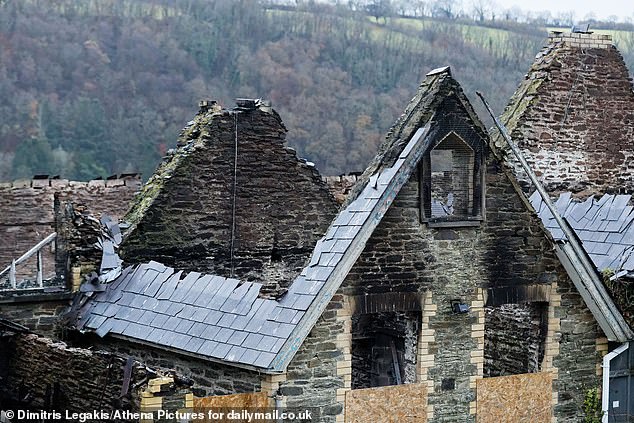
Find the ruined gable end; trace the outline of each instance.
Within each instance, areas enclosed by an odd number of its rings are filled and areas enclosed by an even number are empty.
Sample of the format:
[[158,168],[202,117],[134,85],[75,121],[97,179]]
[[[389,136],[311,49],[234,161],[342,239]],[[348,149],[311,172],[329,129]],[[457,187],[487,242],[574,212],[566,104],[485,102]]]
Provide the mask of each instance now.
[[[611,42],[611,36],[589,33],[566,33],[556,32],[550,34],[547,45],[541,51],[503,113],[502,119],[527,160],[549,192],[571,191],[582,195],[609,192],[631,192],[634,188],[633,164],[634,152],[634,93],[628,71],[621,55]],[[528,191],[527,180],[513,156],[507,153],[508,159]],[[496,135],[495,143],[499,148],[506,149],[503,139]]]
[[325,231],[337,208],[336,202],[313,164],[297,157],[294,150],[285,145],[286,130],[278,114],[263,102],[242,99],[236,108],[229,110],[205,106],[183,131],[176,149],[171,151],[145,186],[126,216],[132,227],[122,246],[123,258],[132,263],[155,259],[180,269],[200,271],[258,281],[288,284],[303,264],[317,239]]

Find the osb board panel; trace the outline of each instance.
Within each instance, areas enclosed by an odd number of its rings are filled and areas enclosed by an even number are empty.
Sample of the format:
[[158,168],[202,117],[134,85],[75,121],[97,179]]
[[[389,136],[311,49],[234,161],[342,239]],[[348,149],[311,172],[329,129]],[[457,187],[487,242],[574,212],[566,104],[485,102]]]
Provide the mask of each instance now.
[[[258,393],[251,393],[194,398],[194,413],[203,413],[205,417],[209,416],[208,412],[211,411],[221,413],[225,416],[233,410],[239,413],[246,408],[251,412],[256,411],[265,412],[271,409],[272,405],[271,400],[266,392],[260,392]],[[199,419],[195,422],[203,423],[236,422],[241,423],[243,420],[233,418],[231,419],[213,418],[211,419]]]
[[426,407],[427,401],[427,386],[422,384],[406,384],[402,385],[374,388],[351,390],[346,393],[345,404],[345,423],[372,423],[376,422],[395,423],[427,423],[427,417]]
[[526,374],[489,378],[476,380],[477,398],[477,423],[550,423],[552,412],[552,373],[542,373]]

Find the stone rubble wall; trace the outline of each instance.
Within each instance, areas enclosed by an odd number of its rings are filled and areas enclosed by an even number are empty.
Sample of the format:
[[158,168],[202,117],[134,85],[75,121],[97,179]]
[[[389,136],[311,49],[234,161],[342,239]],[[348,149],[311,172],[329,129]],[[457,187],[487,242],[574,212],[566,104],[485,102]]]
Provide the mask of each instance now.
[[[294,150],[285,145],[286,128],[275,111],[256,108],[251,110],[201,111],[184,131],[179,142],[179,147],[171,152],[149,180],[126,218],[133,226],[121,249],[122,257],[129,262],[142,262],[152,259],[177,268],[268,283],[261,292],[276,295],[293,280],[309,257],[316,242],[325,232],[337,209],[337,204],[317,170],[312,164],[298,158]],[[236,143],[238,154],[234,164]]]
[[[571,191],[581,196],[604,193],[634,192],[634,92],[628,70],[621,55],[613,45],[609,35],[577,33],[553,33],[549,38],[549,43],[537,56],[535,61],[501,117],[514,140],[546,189],[555,195],[563,191]],[[496,135],[496,145],[507,151],[507,156],[516,174],[522,181],[526,190],[533,191],[528,186],[528,179],[521,167],[500,137]]]
[[[13,404],[23,409],[28,406],[35,410],[49,410],[85,413],[94,410],[123,410],[138,411],[139,403],[139,387],[145,384],[148,374],[145,366],[138,362],[133,363],[128,395],[121,396],[126,361],[123,357],[100,351],[69,347],[64,343],[30,334],[28,335],[15,335],[2,345],[3,353],[8,358],[9,366],[4,378],[0,383],[0,395],[6,404]],[[22,401],[28,394],[28,401]],[[110,421],[106,419],[98,421]]]

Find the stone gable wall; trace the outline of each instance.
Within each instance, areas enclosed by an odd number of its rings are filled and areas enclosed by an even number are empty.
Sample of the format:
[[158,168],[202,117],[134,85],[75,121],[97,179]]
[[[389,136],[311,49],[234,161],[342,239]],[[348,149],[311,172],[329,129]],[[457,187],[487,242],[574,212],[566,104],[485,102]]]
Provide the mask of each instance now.
[[[243,111],[201,112],[182,135],[179,148],[173,151],[144,188],[127,218],[136,226],[121,247],[125,260],[136,262],[153,259],[177,268],[235,277],[248,280],[290,282],[302,267],[317,240],[326,230],[337,209],[337,204],[315,167],[297,158],[295,151],[285,146],[286,130],[276,112],[257,109]],[[235,232],[234,227],[234,179],[235,183]],[[236,139],[238,154],[234,170]]]
[[[578,192],[582,195],[609,192],[633,192],[634,186],[634,92],[627,68],[620,53],[611,43],[609,36],[593,34],[568,34],[552,34],[547,46],[542,50],[504,112],[502,119],[508,126],[512,137],[548,190],[554,193],[565,191]],[[510,153],[508,154],[517,174],[526,182],[528,180]]]

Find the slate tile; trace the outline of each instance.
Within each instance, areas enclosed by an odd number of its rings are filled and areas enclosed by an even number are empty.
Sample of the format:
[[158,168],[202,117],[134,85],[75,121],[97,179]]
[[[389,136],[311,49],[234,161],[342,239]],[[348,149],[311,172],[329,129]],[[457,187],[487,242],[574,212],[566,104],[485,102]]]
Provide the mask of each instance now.
[[230,327],[231,323],[234,321],[237,316],[237,315],[229,313],[224,313],[224,314],[218,323],[218,326],[223,327]]
[[336,232],[334,238],[339,239],[354,239],[359,232],[360,228],[359,226],[345,226],[343,227],[339,227]]
[[257,335],[262,337],[257,345],[253,347],[256,348],[256,349],[269,352],[273,350],[279,338],[269,335]]
[[138,321],[138,323],[139,323],[145,326],[150,326],[157,315],[158,314],[152,311],[146,310]]
[[275,354],[272,353],[262,352],[258,358],[253,364],[255,366],[264,368],[268,368],[271,364],[274,358],[275,358]]
[[146,297],[146,298],[143,309],[144,308],[146,310],[152,310],[152,311],[156,308],[159,303],[160,302],[156,299],[152,297]]
[[171,303],[167,300],[158,300],[158,304],[154,307],[153,311],[160,313],[167,314],[167,311],[171,305]]
[[119,334],[122,334],[127,327],[130,323],[130,322],[116,318],[113,321],[113,326],[112,324],[111,332]]
[[234,308],[233,312],[237,314],[243,315],[247,315],[250,311],[255,301],[258,297],[262,284],[256,283],[252,283],[248,290],[246,294],[241,298],[239,304]]
[[298,312],[298,311],[291,309],[284,308],[280,309],[282,310],[278,317],[275,320],[279,322],[286,323],[290,323]]
[[162,286],[155,297],[160,300],[169,300],[173,294],[183,273],[182,271],[178,271],[170,276],[167,281],[162,284]]
[[229,327],[232,329],[237,330],[244,330],[250,321],[252,317],[251,315],[244,315],[236,317]]
[[279,327],[282,323],[270,321],[269,319],[261,328],[259,332],[260,333],[264,335],[275,336]]
[[333,223],[335,225],[340,226],[344,226],[348,224],[353,217],[353,213],[349,211],[344,209],[338,214]]
[[239,281],[235,279],[226,279],[218,290],[216,294],[211,298],[207,304],[207,307],[212,309],[219,310],[223,305],[233,291],[236,286],[238,285]]
[[306,279],[310,280],[321,281],[326,281],[331,275],[334,268],[330,267],[322,266],[317,266],[312,268],[309,268],[306,274]]
[[165,331],[173,332],[180,323],[182,319],[181,319],[177,317],[169,317],[165,323],[163,325],[163,329],[167,330]]
[[159,328],[163,328],[165,324],[170,317],[170,316],[164,314],[160,314],[156,313],[154,318],[150,325],[153,327]]
[[158,274],[151,283],[147,285],[145,291],[144,289],[143,294],[151,297],[155,297],[163,286],[163,285],[173,274],[174,270],[171,268],[166,268],[166,270]]
[[86,327],[92,329],[96,329],[100,327],[107,319],[106,317],[99,315],[97,315],[93,314],[89,319],[86,324]]
[[198,322],[204,322],[207,317],[208,316],[210,311],[208,309],[201,307],[197,307],[196,310],[190,318],[192,320]]
[[260,346],[260,344],[264,338],[264,335],[253,333],[249,333],[248,335],[242,343],[241,345],[246,348],[253,349],[258,349]]
[[183,302],[185,298],[188,294],[190,290],[193,286],[195,281],[200,277],[200,273],[196,272],[189,272],[183,279],[179,281],[170,299],[173,302]]
[[208,324],[213,325],[217,324],[224,315],[222,312],[215,310],[209,310],[204,322]]
[[104,315],[105,310],[107,309],[109,305],[108,303],[98,302],[93,301],[94,305],[92,312],[94,314]]
[[204,342],[198,350],[197,353],[206,356],[211,356],[211,354],[216,348],[219,345],[218,342],[207,340],[208,341],[204,341]]
[[184,349],[184,346],[188,344],[192,337],[186,334],[182,333],[172,333],[171,335],[171,339],[169,345],[169,346],[174,347],[180,349]]
[[274,353],[278,353],[282,348],[285,343],[287,338],[282,338],[284,339],[277,338],[275,343],[271,349],[270,348],[270,352]]
[[298,310],[307,310],[308,308],[312,303],[315,297],[312,295],[304,295],[298,294],[297,299],[293,304],[291,308]]
[[271,335],[287,339],[290,334],[296,326],[291,324],[281,323],[279,323],[279,325],[274,331]]
[[182,310],[176,315],[180,318],[187,319],[191,319],[192,317],[198,310],[197,308],[188,304],[185,304],[182,308]]
[[240,359],[240,362],[246,364],[251,365],[256,361],[260,354],[260,351],[255,350],[251,349],[246,349],[246,350]]
[[139,309],[143,309],[146,301],[147,297],[146,297],[142,295],[135,295],[131,303],[130,302],[130,306]]
[[199,349],[206,341],[200,338],[192,337],[191,337],[189,341],[183,348],[184,350],[196,353]]
[[293,324],[298,324],[301,319],[305,314],[305,312],[303,311],[298,311],[290,323]]
[[194,323],[193,321],[183,319],[180,322],[174,330],[174,332],[182,334],[187,334],[188,332],[192,327]]
[[228,339],[227,343],[234,345],[241,345],[248,335],[248,333],[243,331],[234,331],[234,332],[230,338]]
[[229,352],[232,347],[231,345],[226,344],[222,343],[218,343],[217,347],[208,355],[215,358],[224,359],[225,357]]
[[207,284],[203,292],[196,300],[194,304],[208,308],[210,308],[209,304],[212,299],[219,291],[222,287],[227,278],[215,275],[212,275],[210,280]]
[[351,240],[347,239],[338,239],[332,249],[332,252],[341,253],[345,253],[348,249],[351,243]]
[[167,332],[163,329],[159,328],[153,328],[148,334],[147,338],[146,339],[147,341],[152,342],[156,344],[161,344]]
[[[225,342],[220,339],[216,339],[216,338],[218,334],[222,328],[221,328],[217,326],[211,326],[207,325],[202,334],[201,337],[205,339],[211,340],[215,340],[221,342]],[[225,336],[224,334],[223,337]]]
[[176,316],[182,311],[185,306],[184,304],[177,303],[171,302],[165,313],[172,316]]
[[227,342],[229,338],[233,335],[234,332],[235,331],[227,328],[221,328],[217,335],[216,335],[214,339],[219,342],[223,343]]
[[229,350],[224,359],[231,362],[240,362],[240,360],[242,356],[246,351],[246,349],[242,347],[235,345]]
[[135,298],[135,294],[134,294],[127,292],[123,292],[121,296],[117,302],[118,305],[123,306],[130,306],[132,302]]
[[133,308],[135,309],[130,309],[130,313],[127,317],[127,321],[128,320],[132,322],[138,322],[140,318],[141,318],[145,311],[141,309],[139,309]]
[[[192,336],[196,337],[200,337],[203,338],[203,336],[204,331],[209,327],[209,326],[203,323],[194,323],[190,329],[187,333]],[[210,339],[214,337],[212,337],[204,337],[205,338]]]
[[148,335],[148,331],[146,327],[135,322],[131,322],[123,331],[123,335],[139,339],[144,339]]
[[102,338],[109,333],[112,328],[114,323],[114,319],[107,319],[104,323],[99,326],[95,332],[98,336]]

